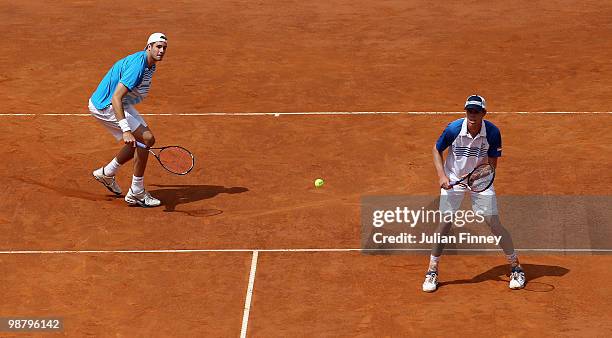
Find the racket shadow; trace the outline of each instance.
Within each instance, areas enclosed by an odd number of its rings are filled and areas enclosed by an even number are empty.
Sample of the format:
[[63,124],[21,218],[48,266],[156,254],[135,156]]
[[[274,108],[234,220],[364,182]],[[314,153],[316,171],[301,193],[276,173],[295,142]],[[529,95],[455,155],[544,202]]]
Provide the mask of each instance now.
[[[506,283],[509,281],[503,277],[509,276],[510,269],[508,264],[504,264],[492,268],[469,279],[461,279],[449,281],[443,281],[439,283],[439,287],[443,287],[449,285],[472,284],[488,281],[498,281]],[[527,284],[540,278],[548,276],[560,277],[566,275],[570,270],[566,268],[559,266],[532,264],[521,264],[527,278]]]
[[176,208],[179,205],[191,203],[212,198],[220,194],[234,194],[247,192],[250,189],[243,187],[228,187],[213,185],[164,185],[152,184],[151,186],[159,188],[150,190],[151,194],[162,201],[162,204],[165,212],[172,212],[177,211]]

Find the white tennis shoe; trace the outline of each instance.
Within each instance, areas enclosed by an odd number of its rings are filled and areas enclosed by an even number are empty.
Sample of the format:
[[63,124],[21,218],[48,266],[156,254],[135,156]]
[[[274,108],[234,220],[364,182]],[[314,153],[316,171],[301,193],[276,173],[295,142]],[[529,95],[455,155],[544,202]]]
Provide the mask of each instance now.
[[161,205],[161,201],[153,197],[150,193],[145,190],[138,194],[134,194],[130,188],[128,192],[125,197],[125,201],[130,205],[138,205],[142,207],[156,207]]
[[426,292],[432,292],[436,291],[438,285],[437,278],[437,272],[433,271],[428,271],[425,277],[425,280],[422,286],[423,291]]
[[101,168],[97,169],[92,173],[94,178],[99,182],[104,185],[107,189],[116,195],[121,195],[122,191],[115,179],[115,176],[109,176],[105,175],[103,169],[105,168]]
[[513,267],[510,277],[509,288],[512,289],[521,289],[525,286],[526,280],[525,274],[523,270],[519,267],[515,267],[514,269]]

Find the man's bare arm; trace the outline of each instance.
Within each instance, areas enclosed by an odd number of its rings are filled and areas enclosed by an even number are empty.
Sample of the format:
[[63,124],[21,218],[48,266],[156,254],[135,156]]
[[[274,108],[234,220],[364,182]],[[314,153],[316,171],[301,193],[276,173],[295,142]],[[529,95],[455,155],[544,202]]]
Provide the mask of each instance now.
[[113,94],[111,102],[112,102],[113,109],[115,112],[116,117],[118,121],[124,119],[125,117],[122,100],[123,98],[127,93],[129,91],[127,87],[120,82],[119,82]]
[[446,175],[444,171],[443,156],[442,152],[438,151],[438,150],[435,144],[432,151],[434,164],[439,180],[440,187],[447,190],[451,188],[449,185],[450,184],[450,180],[449,179]]
[[124,128],[129,128],[126,121],[120,122],[125,119],[125,117],[122,100],[129,90],[126,86],[119,82],[116,88],[111,100],[114,112],[117,119],[123,132],[123,139],[125,144],[131,143],[136,147],[136,141],[131,131]]

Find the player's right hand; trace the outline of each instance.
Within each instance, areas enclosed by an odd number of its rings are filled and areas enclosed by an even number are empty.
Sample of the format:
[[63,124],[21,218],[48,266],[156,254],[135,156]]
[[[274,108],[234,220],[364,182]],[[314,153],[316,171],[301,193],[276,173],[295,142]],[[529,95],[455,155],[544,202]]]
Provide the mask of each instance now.
[[127,131],[125,132],[123,132],[123,139],[125,144],[132,144],[133,147],[137,146],[136,145],[136,140],[132,134],[131,132]]
[[452,187],[450,186],[450,182],[449,178],[445,175],[442,177],[440,177],[439,181],[440,187],[446,190],[450,190]]

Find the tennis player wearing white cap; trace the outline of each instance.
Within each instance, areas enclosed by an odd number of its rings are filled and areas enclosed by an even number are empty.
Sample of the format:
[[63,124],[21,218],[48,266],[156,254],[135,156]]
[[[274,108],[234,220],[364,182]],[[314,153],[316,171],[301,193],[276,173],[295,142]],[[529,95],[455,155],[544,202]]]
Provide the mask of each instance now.
[[[480,164],[489,163],[495,168],[502,151],[501,133],[498,128],[492,123],[483,119],[487,113],[485,99],[478,95],[470,95],[464,105],[466,116],[451,123],[446,127],[433,148],[433,157],[441,188],[440,209],[442,213],[455,212],[459,209],[464,196],[469,191],[458,185],[451,187],[450,180],[456,181],[468,174]],[[493,185],[486,190],[478,193],[471,192],[472,207],[475,212],[480,212],[483,216],[492,233],[497,236],[502,236],[499,245],[504,252],[511,268],[509,287],[513,289],[520,289],[524,287],[526,280],[517,256],[510,233],[501,224],[498,214],[495,191]],[[438,286],[438,263],[444,248],[444,243],[435,243],[432,248],[429,267],[422,287],[424,292],[434,292]],[[452,224],[442,222],[436,232],[446,237]],[[443,152],[449,147],[447,158],[443,161]]]
[[115,174],[122,165],[134,157],[134,168],[131,187],[125,197],[125,201],[130,205],[149,207],[159,206],[161,202],[146,191],[144,187],[144,175],[148,158],[148,150],[136,147],[136,140],[149,147],[153,146],[155,139],[153,134],[139,112],[133,106],[142,101],[148,94],[151,84],[152,77],[156,69],[156,63],[162,61],[167,49],[167,39],[164,33],[153,33],[149,37],[144,50],[128,56],[118,61],[113,65],[99,84],[89,100],[89,111],[117,140],[123,140],[124,145],[115,157],[107,165],[93,171],[94,178],[112,192],[117,195],[121,195],[122,191],[115,179]]

